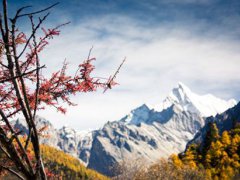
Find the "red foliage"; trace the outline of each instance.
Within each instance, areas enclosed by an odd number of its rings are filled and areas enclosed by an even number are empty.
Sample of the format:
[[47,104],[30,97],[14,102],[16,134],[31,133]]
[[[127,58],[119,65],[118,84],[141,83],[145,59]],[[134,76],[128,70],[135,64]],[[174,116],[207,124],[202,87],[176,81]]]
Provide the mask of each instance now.
[[[46,11],[57,5],[57,3],[39,11],[28,13],[23,13],[23,11],[30,6],[23,7],[18,10],[13,18],[8,18],[7,4],[7,0],[3,0],[3,16],[0,14],[0,34],[3,36],[0,39],[0,115],[1,119],[0,130],[0,148],[13,163],[15,168],[22,173],[20,174],[12,169],[8,169],[12,167],[5,167],[0,162],[0,171],[3,167],[8,170],[22,180],[21,174],[28,179],[36,179],[37,175],[41,179],[46,179],[46,173],[49,178],[53,176],[48,170],[44,170],[43,163],[41,157],[39,141],[39,136],[45,135],[41,132],[46,128],[37,129],[35,119],[38,110],[43,109],[47,106],[55,107],[58,112],[66,113],[66,109],[62,107],[65,102],[70,106],[76,105],[70,100],[70,96],[79,93],[83,93],[95,91],[99,88],[103,88],[104,92],[117,83],[113,82],[123,63],[120,65],[115,74],[106,81],[106,78],[92,78],[92,73],[95,68],[93,64],[94,58],[90,58],[91,49],[87,59],[77,66],[76,72],[69,76],[66,71],[67,67],[66,61],[60,70],[52,73],[50,77],[43,76],[45,65],[41,65],[41,61],[39,55],[49,43],[49,40],[60,34],[59,28],[63,25],[50,29],[42,28],[42,24],[46,19],[49,13],[42,17],[38,17],[36,25],[34,16]],[[22,133],[18,130],[16,130],[10,122],[10,118],[19,113],[23,116],[27,125],[28,134],[24,138],[18,136]],[[25,17],[30,18],[31,32],[28,37],[24,32],[19,31],[16,27],[18,20]],[[42,37],[37,37],[39,29],[42,29]],[[29,151],[29,146],[32,146],[33,153]]]
[[[58,100],[65,102],[69,105],[76,105],[70,101],[70,95],[74,95],[79,92],[84,92],[96,91],[98,87],[106,88],[117,84],[112,80],[110,81],[111,77],[107,82],[102,82],[101,79],[92,78],[91,74],[95,67],[92,62],[97,59],[93,58],[89,58],[82,63],[78,65],[78,69],[74,76],[66,75],[67,63],[64,62],[62,69],[56,72],[54,72],[50,78],[47,78],[42,75],[39,76],[40,79],[38,95],[38,100],[37,109],[41,109],[45,107],[45,105],[56,107],[57,111],[64,113],[66,113],[66,109],[62,107]],[[25,60],[19,60],[20,67],[20,71],[24,74],[21,76],[25,82],[25,84],[30,84],[30,83],[26,81],[30,81],[32,84],[37,82],[36,71],[36,66],[37,60],[39,64],[38,54],[44,50],[44,49],[49,43],[47,40],[59,35],[60,32],[57,28],[45,30],[43,27],[44,36],[40,38],[37,44],[27,44],[27,39],[26,35],[22,32],[18,33],[17,37],[15,39],[16,45],[27,45],[29,50],[26,54]],[[16,97],[16,95],[13,91],[13,85],[10,71],[2,65],[0,65],[0,98],[0,108],[5,111],[11,112],[12,113],[18,111],[20,108],[19,101]],[[29,104],[32,110],[36,107],[36,103],[35,99],[36,95],[35,87],[32,88],[31,85],[26,87],[26,91],[28,99]],[[15,79],[20,82],[20,77]],[[22,90],[21,83],[20,85]]]

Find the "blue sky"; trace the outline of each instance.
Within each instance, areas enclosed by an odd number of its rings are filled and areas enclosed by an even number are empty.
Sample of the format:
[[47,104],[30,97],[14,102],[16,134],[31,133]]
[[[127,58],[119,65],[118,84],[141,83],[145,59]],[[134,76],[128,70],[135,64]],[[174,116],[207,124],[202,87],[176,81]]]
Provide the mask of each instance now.
[[[61,67],[61,63],[65,58],[70,62],[69,73],[73,72],[76,67],[87,55],[90,48],[94,46],[92,55],[97,58],[96,67],[96,73],[105,76],[111,75],[126,55],[127,61],[117,79],[120,85],[103,95],[100,91],[94,94],[84,94],[73,97],[75,102],[79,104],[77,107],[71,108],[65,116],[57,113],[50,109],[39,114],[49,119],[58,127],[66,124],[79,130],[90,128],[96,128],[102,126],[105,122],[119,119],[132,109],[144,103],[153,104],[159,104],[179,81],[183,82],[195,92],[201,94],[210,93],[224,99],[234,98],[240,100],[240,78],[239,74],[240,60],[240,0],[234,0],[128,0],[61,0],[59,5],[51,10],[51,15],[46,23],[47,27],[54,26],[68,21],[72,24],[62,28],[61,36],[53,40],[51,44],[42,56],[43,61],[48,67],[46,74]],[[40,9],[56,2],[51,0],[47,1],[28,0],[17,1],[9,0],[10,14],[18,7],[26,5],[33,5],[33,9]],[[21,21],[22,29],[27,30],[26,21]]]

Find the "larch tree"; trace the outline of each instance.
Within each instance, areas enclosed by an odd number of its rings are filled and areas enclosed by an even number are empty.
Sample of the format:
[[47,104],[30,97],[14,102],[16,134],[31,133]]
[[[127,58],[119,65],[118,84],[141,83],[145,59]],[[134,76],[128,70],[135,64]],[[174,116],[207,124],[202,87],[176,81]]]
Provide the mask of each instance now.
[[[87,59],[80,64],[73,75],[67,75],[66,71],[67,67],[66,61],[60,70],[52,73],[51,77],[44,76],[43,69],[47,67],[41,64],[39,53],[42,53],[45,47],[49,44],[49,40],[60,33],[59,28],[65,24],[56,27],[51,29],[44,29],[43,24],[49,15],[49,10],[58,4],[55,4],[35,12],[26,12],[31,6],[23,7],[17,10],[15,15],[11,19],[8,13],[7,0],[2,0],[3,9],[0,15],[0,29],[1,33],[0,44],[0,134],[0,150],[8,159],[12,163],[9,165],[0,161],[0,168],[8,171],[21,179],[47,179],[45,170],[40,151],[39,136],[41,129],[37,129],[35,120],[37,112],[47,106],[55,107],[57,111],[64,113],[66,111],[59,102],[66,103],[71,106],[75,104],[70,99],[70,95],[74,95],[80,93],[92,92],[99,88],[103,88],[104,92],[116,84],[114,80],[123,63],[119,67],[114,75],[109,78],[94,78],[90,75],[95,68],[92,63],[95,59],[90,57],[91,49]],[[10,121],[19,114],[23,116],[28,128],[28,135],[22,136],[21,130],[15,129]],[[20,19],[29,22],[31,28],[28,36],[18,28],[18,23]],[[42,37],[37,37],[39,31],[42,32]],[[31,147],[33,153],[29,153]]]

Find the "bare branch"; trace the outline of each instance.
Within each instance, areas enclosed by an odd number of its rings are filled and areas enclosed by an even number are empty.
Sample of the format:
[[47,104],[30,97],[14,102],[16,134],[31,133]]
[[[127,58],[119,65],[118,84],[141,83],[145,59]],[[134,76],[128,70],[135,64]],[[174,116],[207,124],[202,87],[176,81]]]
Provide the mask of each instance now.
[[0,145],[0,149],[7,157],[7,159],[8,157],[11,161],[12,159],[7,151]]
[[93,47],[94,46],[92,46],[89,51],[88,57],[87,60],[90,58]]
[[16,176],[20,179],[25,180],[25,178],[23,177],[18,173],[9,167],[2,165],[0,165],[0,167],[8,171]]
[[[6,56],[8,63],[8,69],[11,76],[11,77],[15,77],[16,73],[14,69],[14,64],[12,59],[10,47],[9,33],[8,21],[7,8],[7,4],[6,0],[3,0],[3,7],[4,15],[5,29],[5,33],[6,34],[2,33],[4,43],[4,47],[6,51]],[[17,80],[13,78],[12,81],[14,88],[15,89],[17,98],[22,108],[22,110],[23,114],[26,119],[27,122],[29,122],[29,116],[27,111],[26,110],[24,102],[22,96],[18,82],[19,81],[15,81]],[[16,31],[13,31],[13,35],[15,32]],[[17,47],[12,47],[15,48]]]
[[12,21],[16,21],[19,16],[19,15],[21,12],[22,11],[25,9],[32,7],[33,6],[23,6],[25,7],[20,7],[22,8],[18,9],[15,16],[12,20]]
[[111,84],[116,77],[120,70],[122,66],[126,60],[126,57],[125,57],[120,65],[116,71],[112,78],[111,77],[107,84],[107,87],[105,88],[103,93],[104,93],[108,90],[106,89],[111,89],[111,87],[112,89]]
[[46,11],[50,9],[59,4],[59,2],[56,3],[44,9],[37,11],[29,13],[21,14],[16,16],[17,18],[25,16],[33,15],[41,13]]
[[0,65],[4,67],[4,68],[8,68],[8,66],[4,64],[1,62],[0,61]]
[[42,66],[37,68],[30,71],[24,73],[20,75],[15,75],[17,76],[12,77],[2,80],[0,80],[0,83],[4,83],[8,81],[12,81],[14,79],[25,76],[31,74],[36,71],[46,67],[45,65]]
[[4,12],[2,13],[4,13],[4,17],[5,31],[6,35],[5,33],[5,38],[7,38],[8,40],[9,36],[8,38],[9,34],[8,20],[7,5],[7,1],[5,0],[3,0],[3,8]]
[[18,109],[13,112],[11,112],[11,113],[6,115],[7,118],[9,118],[16,114],[23,109],[20,108]]
[[32,165],[29,159],[25,150],[22,145],[22,144],[19,139],[9,121],[2,110],[0,108],[0,114],[2,118],[10,130],[13,135],[13,136],[16,140],[24,156],[24,158],[25,158],[28,165],[30,169],[31,172],[32,168]]
[[2,39],[4,39],[5,32],[4,32],[2,19],[2,15],[0,13],[0,27],[1,31]]
[[[39,70],[40,64],[39,59],[37,51],[37,46],[36,37],[34,33],[33,35],[33,39],[34,53],[36,57],[36,67],[37,71],[36,72],[37,80],[36,84],[35,97],[35,104],[34,108],[33,119],[35,119],[37,109],[38,105],[38,101],[39,89],[40,83],[39,72],[40,68]],[[35,28],[33,27],[35,26],[33,21],[33,17],[31,16],[29,16],[31,22],[32,30],[33,32]]]
[[[24,164],[23,163],[22,159],[19,156],[17,151],[15,147],[12,143],[9,142],[9,140],[6,135],[3,129],[2,128],[1,126],[0,129],[0,140],[3,145],[7,150],[12,158],[12,159],[14,162],[16,166],[16,168],[17,168],[24,173],[24,174],[29,175],[29,173]],[[1,113],[1,108],[0,111]]]
[[[15,58],[14,57],[17,75],[20,75],[19,79],[21,84],[21,92],[23,96],[23,100],[25,107],[23,107],[24,109],[24,111],[26,111],[28,115],[26,119],[26,121],[29,127],[29,129],[33,129],[31,140],[33,147],[36,159],[36,171],[37,173],[40,172],[42,179],[46,179],[46,175],[44,171],[44,167],[42,161],[40,151],[39,141],[38,134],[31,110],[29,100],[27,94],[27,90],[25,84],[25,82],[22,76],[22,72],[20,67],[16,53],[15,38],[14,39],[15,33],[15,22],[13,22],[12,25],[12,45],[13,51]],[[29,169],[31,173],[33,173],[33,169],[28,157],[29,156],[25,156],[27,162],[30,167]],[[19,145],[21,149],[24,154],[25,155],[26,151],[24,148],[21,143]],[[48,15],[48,13],[43,19],[39,19],[39,27],[40,25]],[[36,32],[37,31],[33,32],[32,32],[31,36],[34,37]],[[17,87],[16,87],[16,88],[20,89]],[[16,140],[18,139],[17,137]]]
[[[38,105],[38,101],[39,89],[40,83],[39,72],[40,68],[39,70],[40,65],[37,51],[37,46],[36,37],[34,33],[33,36],[33,41],[34,49],[34,53],[36,56],[36,70],[37,68],[36,74],[37,78],[35,94],[35,102],[33,116],[34,121],[35,119],[36,113]],[[25,145],[25,147],[23,148],[27,149],[28,147],[28,145],[32,135],[32,127],[29,128],[29,132]],[[31,22],[32,30],[33,32],[35,28],[35,26],[33,21],[33,17],[31,16],[29,16]]]
[[35,28],[36,29],[32,30],[32,32],[25,45],[23,49],[19,55],[17,57],[18,59],[22,56],[30,42],[33,37],[33,33],[34,35],[38,29],[39,29],[41,25],[49,15],[51,13],[46,14],[43,18],[39,18],[39,22]]

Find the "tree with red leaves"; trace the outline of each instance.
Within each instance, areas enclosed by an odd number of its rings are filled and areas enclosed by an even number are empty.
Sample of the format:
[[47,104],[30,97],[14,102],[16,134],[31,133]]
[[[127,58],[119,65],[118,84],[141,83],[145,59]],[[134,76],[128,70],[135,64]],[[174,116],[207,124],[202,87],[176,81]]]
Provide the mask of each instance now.
[[[57,4],[35,12],[24,13],[29,6],[23,7],[17,10],[16,14],[10,19],[8,15],[7,0],[3,0],[3,11],[0,15],[0,30],[2,36],[0,40],[0,122],[0,149],[11,162],[11,166],[0,162],[0,168],[8,171],[21,179],[47,179],[47,177],[41,156],[39,141],[39,132],[43,127],[37,130],[35,119],[38,110],[43,109],[47,106],[55,107],[60,112],[65,113],[66,111],[59,102],[66,103],[71,106],[75,104],[69,100],[69,96],[73,94],[91,92],[99,88],[103,88],[104,92],[116,84],[114,80],[123,63],[120,65],[115,74],[106,81],[102,78],[94,78],[90,76],[95,67],[91,64],[96,58],[90,58],[91,49],[88,57],[83,63],[79,65],[74,75],[66,75],[67,63],[64,62],[62,69],[53,73],[50,78],[45,77],[43,73],[45,65],[41,65],[39,55],[49,43],[49,40],[60,34],[59,28],[65,24],[56,27],[51,29],[46,29],[42,27],[43,23],[49,15],[49,10]],[[21,134],[21,130],[16,130],[10,122],[17,114],[21,114],[24,118],[28,127],[28,134],[24,138]],[[28,19],[31,26],[31,34],[28,36],[17,27],[17,21],[24,18]],[[42,31],[42,37],[37,37],[37,31]],[[33,155],[29,153],[30,146],[33,151]]]

